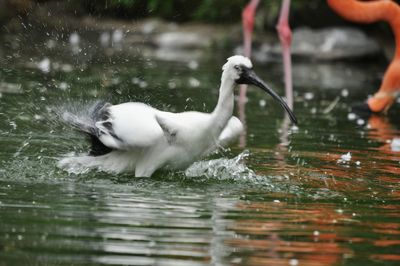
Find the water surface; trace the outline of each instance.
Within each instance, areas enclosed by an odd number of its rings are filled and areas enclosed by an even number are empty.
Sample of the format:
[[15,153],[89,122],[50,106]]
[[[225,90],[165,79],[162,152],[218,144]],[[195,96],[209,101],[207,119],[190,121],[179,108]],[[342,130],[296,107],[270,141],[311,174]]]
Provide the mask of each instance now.
[[[200,61],[160,61],[137,52],[99,49],[96,40],[83,40],[77,50],[69,44],[67,36],[42,32],[39,37],[30,35],[4,35],[1,49],[0,90],[0,265],[91,265],[105,264],[136,265],[398,265],[400,260],[400,177],[399,116],[361,118],[349,113],[350,104],[363,100],[378,87],[385,65],[369,62],[295,63],[295,112],[299,120],[298,129],[284,123],[282,109],[260,90],[250,87],[246,109],[247,132],[245,149],[237,145],[194,164],[186,172],[172,173],[160,172],[150,178],[136,178],[130,173],[115,175],[94,171],[74,175],[56,167],[59,158],[71,152],[85,152],[89,146],[83,137],[58,121],[54,111],[65,108],[79,109],[99,99],[117,103],[127,101],[143,101],[155,107],[171,111],[196,110],[210,112],[216,103],[222,64],[230,54],[226,51],[209,51]],[[257,73],[282,95],[281,62],[271,62],[267,64],[254,63]],[[342,157],[350,152],[352,158]],[[393,113],[400,111],[397,105]]]

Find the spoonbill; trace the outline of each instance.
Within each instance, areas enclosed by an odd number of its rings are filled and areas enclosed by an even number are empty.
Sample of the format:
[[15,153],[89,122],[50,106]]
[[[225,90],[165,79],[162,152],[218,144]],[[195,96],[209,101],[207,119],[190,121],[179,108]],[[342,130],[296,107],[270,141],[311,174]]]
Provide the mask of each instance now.
[[380,21],[385,21],[390,25],[395,37],[396,47],[395,55],[385,73],[380,87],[377,93],[374,94],[373,97],[369,98],[365,104],[357,107],[357,109],[375,113],[386,112],[395,101],[396,98],[400,96],[400,7],[395,1],[371,1],[363,2],[356,0],[327,0],[330,7],[343,17],[351,21],[362,23],[370,23]]
[[232,116],[234,104],[234,89],[237,84],[249,84],[257,86],[272,96],[285,109],[293,123],[298,123],[295,115],[283,99],[255,74],[250,60],[244,56],[236,55],[228,58],[222,69],[222,74],[217,105],[211,113],[204,113],[192,111],[177,113],[162,111],[140,102],[130,102],[114,105],[107,103],[99,103],[91,109],[89,118],[83,119],[71,113],[64,113],[63,118],[78,130],[90,136],[92,147],[88,155],[73,157],[65,157],[59,161],[58,166],[65,169],[73,169],[80,166],[88,168],[95,168],[109,172],[119,173],[126,171],[134,171],[135,176],[149,177],[158,169],[166,169],[177,170],[184,169],[200,158],[238,138],[244,127],[238,118]]

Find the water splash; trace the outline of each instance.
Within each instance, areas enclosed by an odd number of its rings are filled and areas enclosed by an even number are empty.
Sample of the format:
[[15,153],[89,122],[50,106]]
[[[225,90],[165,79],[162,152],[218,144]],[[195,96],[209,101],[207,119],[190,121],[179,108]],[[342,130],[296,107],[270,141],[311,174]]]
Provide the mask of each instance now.
[[394,138],[391,142],[391,150],[394,152],[400,152],[400,138]]
[[232,159],[222,158],[211,160],[195,162],[184,172],[187,177],[200,177],[213,178],[221,180],[257,180],[258,177],[256,173],[245,165],[244,161],[250,154],[248,150],[246,150],[241,153]]
[[88,173],[91,169],[92,171],[94,169],[89,166],[91,156],[79,155],[78,155],[73,152],[67,154],[57,162],[57,167],[65,171],[70,175],[73,174],[77,175],[84,174]]
[[[342,197],[341,193],[329,189],[325,187],[306,187],[301,181],[301,177],[297,177],[285,174],[279,175],[263,175],[257,173],[246,165],[246,161],[250,154],[249,150],[245,150],[235,157],[230,159],[226,158],[222,158],[211,160],[205,160],[193,163],[184,173],[186,178],[191,180],[200,182],[221,181],[225,182],[229,181],[237,184],[241,184],[241,187],[245,186],[251,189],[261,189],[266,193],[272,193],[275,195],[282,193],[286,198],[288,194],[309,198],[314,200],[319,199],[338,198]],[[308,176],[310,173],[304,171],[303,175]]]
[[352,158],[351,152],[349,152],[341,156],[341,158],[337,160],[337,163],[340,164],[346,164],[350,162]]
[[55,117],[52,118],[57,122],[61,122],[65,124],[69,127],[71,126],[80,128],[78,125],[87,125],[89,126],[94,124],[92,116],[94,109],[102,101],[90,101],[88,102],[68,102],[59,106],[55,106],[50,108],[50,110]]
[[230,159],[226,158],[222,158],[210,160],[205,160],[193,163],[185,172],[185,176],[192,179],[196,178],[206,182],[211,180],[224,181],[231,181],[237,183],[244,183],[249,186],[254,185],[259,188],[262,187],[265,191],[274,192],[285,192],[296,193],[301,190],[299,186],[289,183],[289,177],[284,175],[270,176],[260,175],[246,165],[245,163],[250,154],[249,150],[245,150],[235,157]]

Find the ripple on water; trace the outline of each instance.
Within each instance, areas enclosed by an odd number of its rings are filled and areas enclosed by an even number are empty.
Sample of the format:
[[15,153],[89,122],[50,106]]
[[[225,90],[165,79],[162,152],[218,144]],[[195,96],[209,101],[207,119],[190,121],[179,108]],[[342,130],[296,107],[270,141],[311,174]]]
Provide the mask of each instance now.
[[246,165],[246,159],[248,159],[250,155],[250,151],[246,150],[235,157],[230,159],[226,158],[222,158],[211,160],[205,160],[193,163],[185,172],[186,179],[197,180],[205,182],[209,182],[213,180],[222,181],[228,181],[248,186],[249,188],[254,187],[261,189],[266,193],[286,193],[313,198],[313,199],[330,198],[341,196],[339,192],[323,187],[319,188],[306,188],[296,179],[291,179],[290,175],[262,175],[257,173]]

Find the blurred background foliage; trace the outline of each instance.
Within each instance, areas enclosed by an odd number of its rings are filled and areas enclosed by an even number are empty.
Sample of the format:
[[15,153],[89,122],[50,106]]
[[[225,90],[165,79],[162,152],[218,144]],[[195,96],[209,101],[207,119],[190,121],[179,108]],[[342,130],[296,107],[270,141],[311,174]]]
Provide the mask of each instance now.
[[[95,0],[66,0],[70,5],[76,9],[95,16],[108,17],[116,17],[126,19],[137,19],[149,17],[157,17],[172,21],[181,22],[197,21],[213,23],[230,23],[239,21],[243,7],[250,1],[248,0]],[[312,11],[320,10],[319,13],[323,15],[323,11],[328,9],[325,1],[317,0],[292,0],[291,11],[293,14],[308,12],[304,19],[298,19],[298,21],[306,20],[315,21],[315,16]],[[264,1],[260,1],[260,6],[258,10],[258,20],[262,22],[269,22],[277,18],[281,3],[281,0],[268,0]],[[40,0],[41,3],[48,2],[54,2],[54,0]]]
[[[235,23],[240,22],[242,10],[250,0],[63,0],[15,0],[18,1],[29,1],[39,5],[54,5],[63,6],[66,12],[73,12],[74,15],[90,15],[96,17],[125,19],[129,20],[153,17],[159,18],[180,23],[191,22],[199,22],[225,24]],[[339,18],[328,6],[325,0],[292,0],[290,12],[290,23],[293,28],[304,25],[316,28],[345,23],[343,19]],[[276,22],[282,2],[282,0],[261,0],[257,10],[256,27],[261,28],[274,30]],[[0,1],[12,1],[10,0],[0,0]]]
[[[180,23],[193,22],[214,23],[223,24],[240,23],[242,10],[250,0],[0,0],[0,23],[18,15],[22,15],[27,14],[36,7],[45,6],[54,13],[58,13],[62,15],[83,16],[90,15],[94,17],[132,20],[150,18],[159,18]],[[301,26],[308,26],[314,28],[320,28],[347,24],[351,24],[337,15],[329,8],[325,0],[292,0],[290,12],[290,25],[294,28]],[[257,9],[256,24],[256,29],[275,30],[275,26],[277,21],[282,0],[261,0],[259,8]],[[376,26],[378,30],[387,32],[391,34],[389,27],[385,23],[381,23]],[[400,0],[394,0],[399,3]]]
[[237,20],[237,15],[240,15],[241,10],[248,0],[190,0],[150,0],[146,1],[140,0],[101,0],[97,1],[85,0],[83,4],[86,10],[93,15],[111,16],[115,16],[127,18],[140,18],[152,16],[159,17],[169,20],[182,22],[189,21],[225,22],[231,22]]

